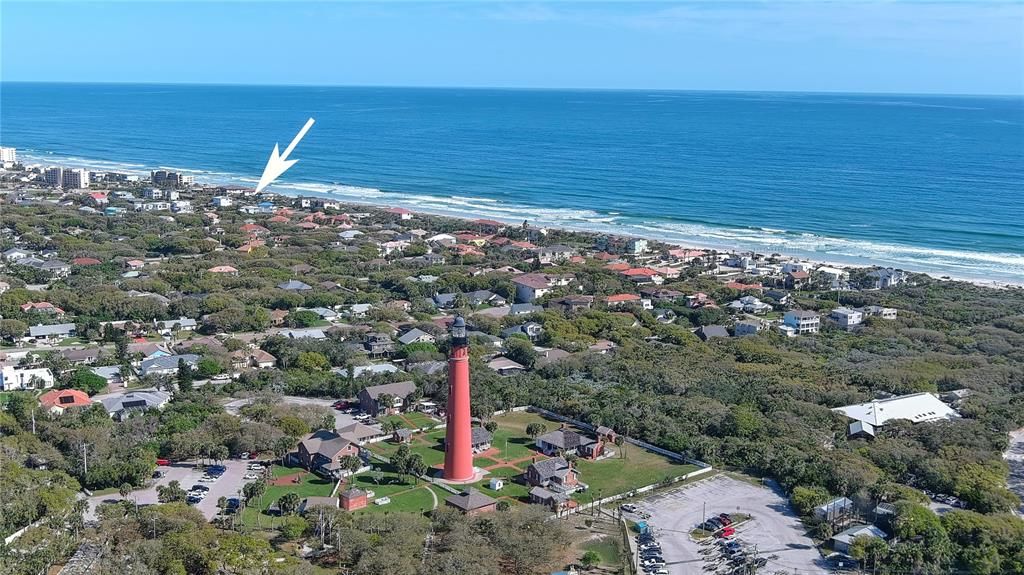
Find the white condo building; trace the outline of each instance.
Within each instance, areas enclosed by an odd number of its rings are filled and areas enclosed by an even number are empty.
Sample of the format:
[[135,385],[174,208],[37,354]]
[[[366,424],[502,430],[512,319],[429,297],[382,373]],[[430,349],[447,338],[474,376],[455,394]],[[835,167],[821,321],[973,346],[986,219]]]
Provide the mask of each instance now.
[[44,172],[44,179],[47,184],[52,186],[59,187],[63,186],[63,168],[59,167],[49,167]]
[[67,189],[79,189],[88,188],[90,181],[90,175],[88,171],[84,169],[64,169],[62,176],[62,186]]
[[5,166],[12,165],[17,163],[16,154],[16,148],[12,147],[0,147],[0,164],[3,164]]

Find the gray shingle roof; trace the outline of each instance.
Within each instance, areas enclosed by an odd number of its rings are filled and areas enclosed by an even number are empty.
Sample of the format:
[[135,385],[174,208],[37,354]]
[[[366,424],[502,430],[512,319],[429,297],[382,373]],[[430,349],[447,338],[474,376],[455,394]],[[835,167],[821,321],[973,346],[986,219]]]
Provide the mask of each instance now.
[[446,503],[463,511],[471,511],[485,507],[496,503],[496,500],[484,494],[473,488],[467,490],[457,495],[452,495],[446,499]]

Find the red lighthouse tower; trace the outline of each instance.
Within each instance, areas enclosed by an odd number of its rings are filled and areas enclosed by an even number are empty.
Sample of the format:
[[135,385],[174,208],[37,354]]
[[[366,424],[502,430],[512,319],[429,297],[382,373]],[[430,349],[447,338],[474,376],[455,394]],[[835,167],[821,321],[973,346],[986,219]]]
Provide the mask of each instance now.
[[443,473],[443,478],[448,481],[458,482],[469,481],[475,478],[472,453],[468,343],[465,322],[462,317],[457,317],[453,323],[450,332],[451,350],[448,362],[448,379],[449,383],[447,411],[445,459]]

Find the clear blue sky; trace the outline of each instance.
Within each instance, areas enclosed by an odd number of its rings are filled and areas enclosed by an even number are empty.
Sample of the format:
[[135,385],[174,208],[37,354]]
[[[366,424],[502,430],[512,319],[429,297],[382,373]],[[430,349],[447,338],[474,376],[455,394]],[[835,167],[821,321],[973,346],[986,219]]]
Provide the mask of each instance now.
[[602,4],[577,3],[417,3],[121,2],[0,2],[0,79],[11,81],[78,81],[525,87],[530,88],[617,88],[1024,94],[1024,4],[1019,2],[829,1],[747,2],[720,0],[711,2]]

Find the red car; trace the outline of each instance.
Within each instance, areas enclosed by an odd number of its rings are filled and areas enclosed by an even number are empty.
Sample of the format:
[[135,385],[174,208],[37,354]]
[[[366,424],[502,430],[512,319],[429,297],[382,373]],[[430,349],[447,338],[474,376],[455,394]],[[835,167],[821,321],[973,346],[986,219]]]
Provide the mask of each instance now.
[[731,527],[726,527],[716,533],[716,536],[721,538],[730,537],[735,534],[735,530]]
[[171,464],[170,459],[158,458],[155,463],[159,466],[167,466]]

